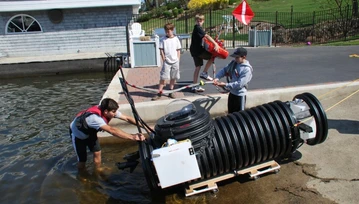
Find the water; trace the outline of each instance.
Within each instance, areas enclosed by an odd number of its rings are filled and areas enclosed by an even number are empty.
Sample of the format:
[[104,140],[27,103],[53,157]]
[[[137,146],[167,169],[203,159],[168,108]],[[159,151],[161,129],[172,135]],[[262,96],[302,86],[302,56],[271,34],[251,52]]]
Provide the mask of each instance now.
[[[112,77],[102,73],[95,73],[91,74],[51,76],[42,77],[1,80],[0,85],[0,109],[2,113],[0,117],[0,191],[2,195],[0,199],[0,203],[83,203],[87,202],[98,203],[127,201],[142,202],[149,201],[143,196],[135,196],[130,192],[146,185],[144,179],[137,182],[132,180],[133,176],[142,177],[139,167],[132,175],[126,175],[127,171],[121,172],[115,168],[115,163],[121,160],[126,151],[137,146],[132,143],[123,143],[123,150],[117,147],[107,147],[103,149],[104,166],[108,166],[107,172],[101,176],[93,174],[89,165],[89,175],[79,176],[76,167],[76,158],[68,134],[68,126],[77,112],[94,104],[98,104]],[[147,196],[145,187],[142,193]]]

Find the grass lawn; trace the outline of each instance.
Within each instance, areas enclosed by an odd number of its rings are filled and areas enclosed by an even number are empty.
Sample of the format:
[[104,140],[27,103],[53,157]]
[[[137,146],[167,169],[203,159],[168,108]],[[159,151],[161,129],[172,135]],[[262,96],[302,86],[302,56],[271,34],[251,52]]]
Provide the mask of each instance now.
[[[255,14],[255,16],[252,21],[268,22],[273,23],[278,22],[278,24],[288,28],[289,27],[293,28],[311,25],[313,21],[313,11],[315,11],[315,22],[318,23],[323,20],[323,15],[326,21],[333,17],[319,11],[327,10],[331,8],[336,8],[335,0],[329,0],[332,4],[328,4],[328,0],[275,0],[261,1],[247,0]],[[141,22],[143,28],[147,34],[151,34],[155,28],[163,27],[164,24],[169,21],[174,23],[176,27],[177,33],[191,33],[195,22],[192,18],[187,21],[174,19],[155,18],[145,22]],[[225,8],[227,9],[213,11],[211,15],[211,26],[221,25],[223,20],[222,15],[230,15],[235,8]],[[210,15],[208,11],[202,13],[205,15],[206,21],[205,27],[210,25],[209,23]],[[290,14],[292,4],[293,6],[293,15]],[[276,11],[281,12],[276,19]],[[186,22],[187,24],[187,30],[186,30]],[[241,0],[237,1],[241,3]]]
[[359,37],[358,35],[357,39],[353,40],[341,41],[331,42],[324,44],[321,45],[326,46],[346,46],[359,45]]
[[293,6],[293,11],[296,12],[309,12],[323,10],[332,8],[336,8],[335,0],[329,0],[332,3],[328,4],[328,0],[278,0],[260,1],[247,0],[248,3],[254,12],[276,12],[274,11],[283,12],[290,12],[291,10],[291,6]]

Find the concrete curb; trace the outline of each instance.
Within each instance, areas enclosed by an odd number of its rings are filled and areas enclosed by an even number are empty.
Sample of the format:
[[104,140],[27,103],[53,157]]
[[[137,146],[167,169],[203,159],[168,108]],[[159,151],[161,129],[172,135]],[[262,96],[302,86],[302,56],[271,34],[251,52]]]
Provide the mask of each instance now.
[[[359,88],[359,82],[340,82],[342,83],[337,83],[314,85],[293,87],[273,89],[269,89],[257,90],[249,91],[247,97],[247,103],[246,107],[248,108],[277,100],[284,101],[291,101],[295,95],[306,92],[310,92],[320,99],[326,98],[338,94],[349,94],[355,91]],[[180,99],[170,99],[166,100],[136,103],[135,104],[137,111],[140,115],[144,121],[153,122],[158,121],[156,120],[165,115],[166,106],[170,103],[175,100],[182,100]],[[213,95],[193,97],[187,97],[183,99],[190,101],[201,99],[208,103],[212,102],[214,103],[210,110],[211,115],[222,115],[226,113],[227,109],[227,104],[228,94],[213,94]],[[119,110],[126,114],[132,115],[132,111],[129,104],[125,104],[120,106]],[[329,93],[321,98],[320,96],[327,93]]]

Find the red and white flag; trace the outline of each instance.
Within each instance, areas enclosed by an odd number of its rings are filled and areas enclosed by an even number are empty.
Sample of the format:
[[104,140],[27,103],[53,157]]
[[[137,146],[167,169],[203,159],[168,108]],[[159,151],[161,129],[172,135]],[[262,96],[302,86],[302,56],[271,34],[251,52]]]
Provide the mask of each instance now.
[[245,0],[235,9],[234,9],[232,13],[235,18],[239,21],[246,25],[248,25],[253,17],[254,17],[254,13],[247,2]]

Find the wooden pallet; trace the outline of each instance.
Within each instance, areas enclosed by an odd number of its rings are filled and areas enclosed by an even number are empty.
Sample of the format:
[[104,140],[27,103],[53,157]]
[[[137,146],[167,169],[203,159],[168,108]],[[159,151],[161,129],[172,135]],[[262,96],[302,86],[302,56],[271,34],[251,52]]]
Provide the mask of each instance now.
[[268,162],[267,162],[257,165],[251,167],[238,171],[237,172],[238,175],[249,174],[249,175],[252,179],[256,179],[259,178],[260,175],[271,172],[278,172],[280,168],[280,165],[276,162],[273,160]]
[[260,175],[271,172],[278,172],[280,168],[280,166],[277,162],[273,161],[269,161],[264,163],[260,164],[238,171],[234,171],[233,173],[229,173],[221,176],[206,180],[198,183],[190,184],[188,188],[185,189],[185,194],[186,196],[190,196],[198,194],[209,191],[217,192],[219,190],[217,185],[217,181],[218,182],[232,178],[239,175],[249,174],[249,176],[253,179],[258,179]]

